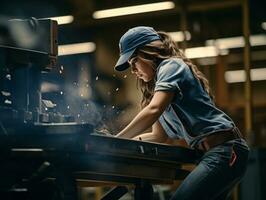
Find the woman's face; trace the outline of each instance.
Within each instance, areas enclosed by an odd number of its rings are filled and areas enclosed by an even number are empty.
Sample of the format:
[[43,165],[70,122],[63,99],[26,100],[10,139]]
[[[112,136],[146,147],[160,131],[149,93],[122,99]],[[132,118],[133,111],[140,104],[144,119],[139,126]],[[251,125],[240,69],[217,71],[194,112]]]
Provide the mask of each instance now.
[[139,56],[134,56],[136,57],[133,57],[128,61],[131,67],[131,72],[136,75],[140,80],[141,78],[144,82],[148,82],[150,81],[154,78],[155,74],[155,71],[153,67],[153,62],[149,60],[143,58]]

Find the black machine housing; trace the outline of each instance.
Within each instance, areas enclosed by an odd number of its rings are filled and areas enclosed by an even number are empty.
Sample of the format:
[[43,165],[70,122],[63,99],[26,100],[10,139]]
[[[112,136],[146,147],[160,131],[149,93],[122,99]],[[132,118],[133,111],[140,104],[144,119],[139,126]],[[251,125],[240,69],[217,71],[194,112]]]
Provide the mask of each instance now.
[[41,85],[41,73],[45,71],[48,72],[56,65],[58,50],[57,21],[46,19],[38,20],[35,18],[24,20],[19,19],[11,20],[1,20],[0,23],[0,120],[4,123],[16,122],[17,123],[30,123],[49,122],[48,116],[43,113],[41,109],[42,104]]

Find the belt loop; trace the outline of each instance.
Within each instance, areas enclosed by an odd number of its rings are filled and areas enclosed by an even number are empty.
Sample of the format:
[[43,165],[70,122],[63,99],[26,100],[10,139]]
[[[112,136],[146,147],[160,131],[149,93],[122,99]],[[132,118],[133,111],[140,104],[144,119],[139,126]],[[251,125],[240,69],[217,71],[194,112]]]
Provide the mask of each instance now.
[[239,128],[235,126],[234,129],[236,131],[234,131],[238,137],[242,138],[242,135],[239,129],[237,129]]
[[211,148],[210,147],[209,145],[206,141],[205,139],[202,143],[205,150],[206,151],[207,151]]
[[206,136],[203,140],[199,143],[198,148],[201,149],[206,152],[207,151],[212,148],[216,146],[224,143],[230,140],[233,140],[238,138],[242,138],[241,132],[239,130],[236,126],[234,126],[230,129],[225,131],[220,131],[219,134],[214,134]]
[[210,147],[206,141],[207,140],[203,140],[200,144],[200,146],[198,147],[202,148],[203,151],[207,152],[210,148]]
[[204,146],[204,141],[203,141],[201,142],[200,142],[197,149],[198,149],[205,152],[207,151],[205,145]]

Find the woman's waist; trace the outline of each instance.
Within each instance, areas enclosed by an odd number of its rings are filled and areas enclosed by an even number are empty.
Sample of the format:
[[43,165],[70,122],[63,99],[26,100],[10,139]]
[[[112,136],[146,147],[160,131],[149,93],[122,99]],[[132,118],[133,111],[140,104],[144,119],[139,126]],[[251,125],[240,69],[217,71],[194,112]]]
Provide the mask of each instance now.
[[207,151],[212,148],[219,145],[223,144],[229,141],[239,139],[243,139],[243,137],[241,133],[237,127],[232,127],[234,128],[224,130],[220,130],[213,132],[210,134],[206,134],[206,136],[203,135],[201,139],[195,146],[195,148],[203,151]]

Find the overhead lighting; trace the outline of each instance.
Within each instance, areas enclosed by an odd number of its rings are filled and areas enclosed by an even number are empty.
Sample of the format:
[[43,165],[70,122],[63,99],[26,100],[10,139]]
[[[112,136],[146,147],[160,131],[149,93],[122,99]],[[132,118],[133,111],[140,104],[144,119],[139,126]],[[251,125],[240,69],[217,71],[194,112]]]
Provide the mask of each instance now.
[[217,50],[215,47],[211,46],[209,47],[201,47],[189,48],[185,49],[185,53],[186,57],[192,59],[196,58],[209,57],[213,57],[218,55]]
[[[171,38],[176,42],[180,42],[185,40],[185,39],[186,38],[186,40],[189,40],[191,39],[191,35],[189,31],[184,31],[186,32],[180,31],[176,32],[167,32],[168,36],[169,34]],[[185,37],[183,36],[187,36]]]
[[57,21],[58,25],[67,24],[72,23],[74,19],[75,18],[71,15],[67,15],[67,16],[49,17],[51,18],[41,18],[44,19],[49,19]]
[[58,54],[59,56],[75,54],[88,53],[95,51],[96,47],[95,43],[91,42],[86,42],[84,43],[79,43],[63,45],[59,45],[58,48]]
[[197,58],[214,57],[220,55],[227,55],[228,53],[228,51],[226,50],[220,51],[214,46],[209,46],[205,47],[201,47],[189,48],[185,49],[185,54],[187,58],[193,59]]
[[173,9],[175,6],[174,2],[170,1],[167,1],[163,2],[153,3],[140,5],[123,7],[110,9],[95,11],[92,16],[93,16],[94,19],[100,19],[104,18],[115,17],[119,16],[136,14],[149,12],[158,11],[162,10]]
[[22,152],[26,152],[24,151],[31,152],[43,152],[43,149],[39,149],[35,148],[36,149],[32,148],[28,148],[30,149],[24,148],[12,148],[11,151]]
[[[237,37],[223,38],[219,39],[207,40],[206,43],[207,46],[216,46],[220,49],[221,49],[240,48],[245,46],[244,38],[243,36],[239,36]],[[266,45],[266,34],[261,34],[257,35],[251,35],[250,38],[250,42],[251,46],[257,46]]]
[[224,38],[212,40],[207,40],[206,43],[207,46],[216,46],[220,49],[228,49],[233,48],[244,47],[244,38],[242,37],[232,37],[230,38]]
[[266,22],[263,22],[261,25],[261,26],[265,31],[266,29]]
[[198,62],[200,66],[207,66],[214,65],[218,62],[217,61],[216,57],[210,57],[208,58],[201,58],[197,59],[197,64]]
[[[234,83],[245,82],[246,80],[246,74],[244,70],[235,70],[233,71],[229,71],[225,72],[225,78],[226,82],[230,83]],[[250,73],[250,77],[252,81],[257,81],[266,80],[266,68],[259,68],[255,69],[251,69]]]
[[251,45],[254,46],[259,46],[266,45],[266,34],[262,34],[258,35],[251,35],[250,40]]

